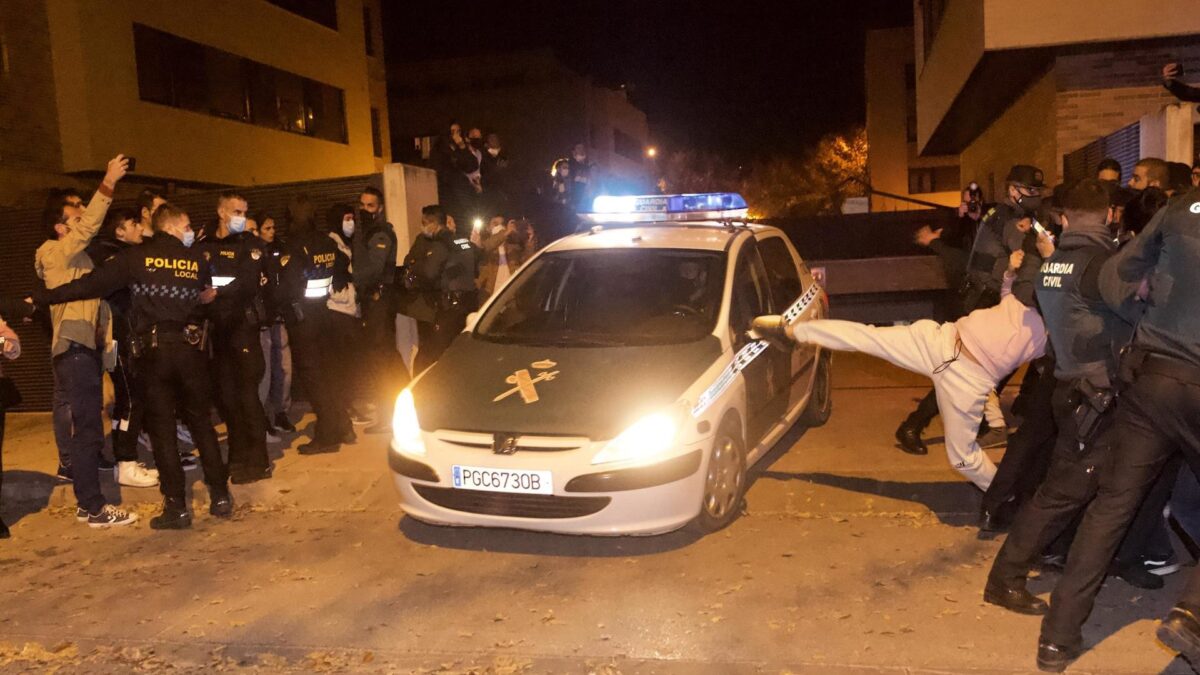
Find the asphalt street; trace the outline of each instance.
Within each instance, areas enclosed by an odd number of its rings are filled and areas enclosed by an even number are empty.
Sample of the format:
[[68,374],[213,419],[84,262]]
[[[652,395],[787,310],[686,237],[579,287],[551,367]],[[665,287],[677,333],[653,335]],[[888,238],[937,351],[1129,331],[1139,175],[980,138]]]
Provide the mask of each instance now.
[[[591,538],[427,526],[402,516],[385,464],[385,437],[369,437],[335,455],[299,457],[296,437],[274,446],[281,457],[272,481],[233,488],[239,506],[232,523],[208,517],[204,488],[196,486],[197,525],[191,532],[154,533],[143,523],[118,531],[93,531],[75,522],[70,488],[53,486],[55,453],[48,414],[10,415],[4,449],[4,514],[14,538],[0,542],[0,672],[97,673],[143,671],[509,673],[807,673],[817,674],[1020,673],[1033,672],[1038,619],[1011,614],[982,602],[983,578],[1000,543],[976,537],[977,491],[949,468],[938,440],[927,457],[905,456],[890,442],[894,427],[928,385],[921,379],[869,360],[841,355],[835,359],[834,414],[825,428],[794,432],[755,468],[744,515],[725,531],[701,539],[681,532],[652,538]],[[1187,568],[1159,592],[1145,593],[1114,579],[1107,583],[1084,637],[1091,648],[1069,673],[1191,673],[1191,669],[1154,642],[1153,630],[1182,587]],[[158,510],[157,489],[117,489],[110,483],[105,489],[147,518]],[[1055,576],[1034,581],[1034,591],[1048,593]]]

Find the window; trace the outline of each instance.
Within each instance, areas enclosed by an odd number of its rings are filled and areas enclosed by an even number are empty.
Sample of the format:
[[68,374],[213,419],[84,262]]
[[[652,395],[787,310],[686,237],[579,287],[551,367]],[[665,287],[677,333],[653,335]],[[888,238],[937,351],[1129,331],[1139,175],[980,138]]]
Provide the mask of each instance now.
[[730,311],[730,326],[739,344],[746,340],[745,333],[749,329],[754,318],[769,313],[769,297],[767,276],[756,246],[748,243],[739,256],[733,281]]
[[347,143],[344,100],[344,92],[337,88],[138,24],[134,24],[135,55],[137,63],[139,96],[142,100],[341,143]]
[[782,312],[801,296],[803,289],[794,258],[781,237],[772,237],[759,242],[760,251],[765,266],[775,312]]
[[334,30],[338,28],[336,0],[266,0],[276,6]]
[[365,48],[367,56],[374,56],[375,52],[373,34],[373,26],[371,10],[365,3],[363,9],[363,20],[365,44]]
[[370,110],[370,115],[372,135],[373,152],[375,157],[383,157],[382,140],[382,133],[379,109],[372,107]]
[[614,141],[614,150],[617,154],[629,159],[636,161],[642,161],[642,145],[638,140],[618,129],[613,129]]
[[958,191],[960,183],[960,174],[958,166],[942,166],[944,167],[914,168],[909,168],[909,194],[917,194],[952,191]]

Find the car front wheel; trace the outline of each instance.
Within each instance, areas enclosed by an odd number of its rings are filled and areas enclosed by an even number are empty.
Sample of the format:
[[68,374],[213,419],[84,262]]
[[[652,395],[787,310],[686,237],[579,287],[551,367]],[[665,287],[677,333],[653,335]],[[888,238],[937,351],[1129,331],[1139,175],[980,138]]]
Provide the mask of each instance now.
[[744,445],[736,425],[727,421],[721,428],[714,439],[706,472],[700,513],[694,524],[703,533],[715,532],[729,525],[740,514],[746,486],[747,472]]
[[832,408],[831,355],[829,351],[824,351],[818,359],[810,397],[806,407],[799,419],[799,424],[807,428],[814,428],[824,425],[831,416]]

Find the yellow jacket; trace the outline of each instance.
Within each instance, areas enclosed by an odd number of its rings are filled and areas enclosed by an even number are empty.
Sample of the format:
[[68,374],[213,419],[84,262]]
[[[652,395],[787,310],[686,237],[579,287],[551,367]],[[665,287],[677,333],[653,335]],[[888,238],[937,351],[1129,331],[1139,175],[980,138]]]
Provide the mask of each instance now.
[[[35,270],[49,290],[75,280],[91,272],[95,266],[84,250],[99,230],[112,202],[111,195],[102,187],[90,200],[79,225],[74,227],[62,238],[44,242],[35,252]],[[112,344],[111,317],[108,304],[98,298],[52,305],[50,309],[53,332],[51,356],[62,354],[74,343],[104,352],[104,365],[107,370],[115,366],[115,351]]]

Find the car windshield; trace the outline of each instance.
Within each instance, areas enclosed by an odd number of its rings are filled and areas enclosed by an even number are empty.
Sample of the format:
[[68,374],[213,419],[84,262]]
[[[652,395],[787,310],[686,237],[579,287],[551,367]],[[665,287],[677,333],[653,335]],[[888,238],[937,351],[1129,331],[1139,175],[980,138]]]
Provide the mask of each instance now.
[[683,343],[697,340],[711,333],[719,312],[725,272],[724,252],[663,249],[607,249],[557,252],[541,255],[505,288],[478,323],[475,333],[480,338],[501,342],[571,346],[621,346]]

